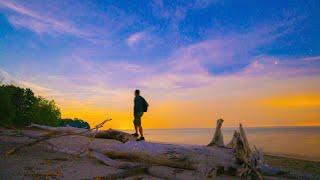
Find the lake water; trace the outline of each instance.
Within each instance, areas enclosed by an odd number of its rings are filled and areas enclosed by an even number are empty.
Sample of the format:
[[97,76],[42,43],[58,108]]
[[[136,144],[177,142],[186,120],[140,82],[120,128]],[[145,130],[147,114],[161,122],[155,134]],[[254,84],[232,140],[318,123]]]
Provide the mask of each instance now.
[[[267,153],[279,155],[299,158],[320,161],[320,127],[270,127],[266,128],[245,128],[249,142],[251,146],[255,145],[256,147],[261,148]],[[145,129],[144,135],[148,141],[171,143],[189,144],[204,145],[208,144],[213,136],[214,129]],[[231,139],[234,132],[235,128],[223,128],[222,130],[225,144],[227,144]],[[132,133],[132,130],[127,132]]]

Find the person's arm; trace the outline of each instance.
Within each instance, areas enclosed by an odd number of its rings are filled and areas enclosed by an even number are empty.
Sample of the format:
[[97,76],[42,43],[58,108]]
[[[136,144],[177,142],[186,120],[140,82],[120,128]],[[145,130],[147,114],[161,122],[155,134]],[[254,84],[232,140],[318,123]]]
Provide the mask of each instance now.
[[137,99],[135,96],[134,101],[134,106],[133,111],[135,116],[137,109],[137,101],[136,103]]

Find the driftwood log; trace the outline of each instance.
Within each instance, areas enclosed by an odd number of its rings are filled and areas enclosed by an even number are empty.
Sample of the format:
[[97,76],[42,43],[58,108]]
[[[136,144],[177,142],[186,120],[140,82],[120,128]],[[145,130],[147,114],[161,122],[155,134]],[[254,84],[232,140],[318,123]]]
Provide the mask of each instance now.
[[[239,176],[250,176],[256,179],[261,179],[260,170],[264,164],[262,151],[256,149],[251,151],[245,132],[241,124],[238,132],[236,130],[230,143],[225,147],[223,141],[223,136],[221,131],[223,120],[219,119],[217,122],[217,127],[212,140],[209,144],[210,147],[204,146],[188,145],[166,144],[147,142],[137,142],[130,134],[120,131],[111,129],[99,131],[99,129],[107,120],[90,130],[70,127],[52,127],[33,124],[32,126],[46,131],[46,135],[31,135],[32,139],[35,139],[31,145],[41,142],[46,142],[52,148],[58,151],[72,154],[88,156],[94,158],[107,165],[122,169],[135,169],[135,171],[125,171],[124,174],[117,174],[113,177],[120,177],[136,172],[145,172],[146,169],[150,175],[163,174],[159,177],[171,179],[181,179],[188,176],[200,179],[213,177],[220,174],[233,174]],[[178,171],[184,173],[179,173],[173,176],[172,173],[164,173],[162,172],[174,172]]]
[[208,145],[209,146],[214,146],[214,145],[222,147],[224,146],[224,142],[222,132],[221,133],[222,124],[224,120],[223,119],[219,119],[218,118],[217,123],[214,135],[211,141]]
[[[113,140],[100,139],[94,138],[92,141],[87,137],[76,135],[78,136],[71,136],[60,138],[50,139],[49,142],[55,145],[55,150],[71,154],[77,154],[82,151],[83,147],[90,142],[88,149],[91,153],[95,152],[93,156],[106,164],[117,167],[124,166],[109,159],[124,159],[128,161],[150,165],[160,165],[174,168],[178,168],[190,170],[193,170],[204,176],[209,176],[219,168],[224,168],[226,170],[234,164],[234,158],[232,150],[218,147],[214,147],[210,148],[203,146],[176,145],[172,144],[164,144],[145,142],[130,141],[123,143]],[[104,159],[104,155],[109,158]]]
[[238,138],[240,135],[240,134],[236,129],[231,140],[226,146],[228,148],[234,149],[236,146]]
[[[227,170],[235,164],[234,157],[232,149],[228,149],[215,146],[215,147],[185,145],[165,144],[146,142],[129,141],[133,138],[130,134],[123,132],[109,129],[109,130],[93,132],[77,128],[67,127],[51,127],[35,125],[31,126],[57,133],[60,132],[64,135],[69,133],[69,136],[60,136],[46,139],[45,141],[53,145],[55,150],[71,154],[86,154],[108,165],[120,168],[125,167],[136,166],[137,164],[167,166],[165,167],[177,168],[194,171],[197,174],[206,177],[210,177],[218,171],[222,169]],[[127,161],[135,163],[133,164],[120,162],[115,159],[124,159]],[[112,140],[107,140],[102,138],[114,139]]]
[[92,131],[85,129],[81,128],[69,127],[71,126],[65,127],[55,127],[40,125],[36,124],[32,124],[28,127],[35,127],[44,130],[46,130],[54,132],[65,133],[69,135],[75,134],[73,135],[80,134],[84,136],[107,139],[114,139],[124,143],[125,142],[132,140],[136,140],[136,138],[132,136],[131,135],[131,134],[125,132],[112,129],[96,131]]
[[218,119],[217,121],[217,125],[213,138],[209,144],[207,145],[210,147],[223,147],[234,150],[233,151],[235,160],[234,171],[235,169],[235,175],[240,176],[250,176],[254,179],[262,179],[261,173],[260,172],[262,168],[260,167],[264,167],[265,163],[263,159],[263,155],[262,151],[255,148],[255,151],[252,152],[250,148],[248,140],[244,129],[241,123],[238,132],[236,129],[231,140],[226,146],[224,145],[222,132],[221,130],[223,121],[222,119]]
[[[240,124],[239,129],[239,133],[235,131],[231,144],[229,143],[230,146],[233,146],[236,162],[236,168],[237,170],[236,175],[239,176],[251,176],[253,180],[254,179],[262,179],[261,170],[262,162],[264,164],[262,151],[260,151],[256,149],[252,152],[250,148],[246,134],[242,125],[243,124]],[[235,146],[233,143],[235,137]]]

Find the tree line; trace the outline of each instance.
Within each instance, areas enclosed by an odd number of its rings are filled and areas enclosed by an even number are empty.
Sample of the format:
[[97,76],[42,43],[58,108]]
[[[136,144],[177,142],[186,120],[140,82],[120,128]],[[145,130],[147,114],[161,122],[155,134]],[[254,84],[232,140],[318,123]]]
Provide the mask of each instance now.
[[27,88],[23,88],[13,85],[0,85],[0,126],[8,128],[16,127],[18,128],[25,127],[33,123],[44,125],[55,126],[70,126],[82,128],[90,128],[89,124],[85,121],[77,118],[73,119],[62,119],[60,110],[57,106],[53,100],[48,100],[40,96],[36,96],[31,89]]

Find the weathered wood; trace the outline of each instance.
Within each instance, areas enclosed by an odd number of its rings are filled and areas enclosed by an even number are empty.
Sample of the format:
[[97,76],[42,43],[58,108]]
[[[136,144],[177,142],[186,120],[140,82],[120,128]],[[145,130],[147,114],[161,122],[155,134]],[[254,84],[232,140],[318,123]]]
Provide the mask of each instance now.
[[231,140],[226,146],[228,148],[234,149],[236,147],[237,139],[240,135],[240,134],[236,129]]
[[[225,148],[221,131],[223,120],[219,119],[217,122],[217,128],[214,136],[208,147],[204,146],[188,145],[163,144],[157,143],[130,141],[135,139],[130,134],[120,131],[109,129],[110,130],[98,131],[103,124],[98,125],[94,128],[89,130],[70,127],[52,127],[33,125],[33,127],[37,127],[43,129],[48,130],[50,134],[40,135],[38,139],[30,144],[31,145],[44,141],[53,146],[55,150],[71,154],[83,154],[83,152],[89,152],[89,156],[94,158],[104,163],[104,164],[118,168],[137,168],[129,162],[123,162],[113,159],[125,159],[139,165],[149,166],[153,165],[164,166],[175,169],[184,169],[186,174],[190,172],[194,172],[200,176],[206,178],[216,176],[217,172],[226,170],[232,168],[236,168],[239,176],[253,176],[257,178],[261,177],[258,164],[260,161],[261,153],[251,152],[245,132],[241,124],[239,132],[235,131],[234,137],[228,145],[229,148]],[[172,176],[166,176],[170,179]]]
[[144,142],[129,141],[125,143],[122,143],[118,141],[105,139],[91,138],[80,135],[74,135],[70,136],[66,136],[50,139],[47,140],[55,146],[55,150],[71,154],[78,154],[86,148],[103,154],[110,158],[123,158],[127,160],[144,164],[154,164],[185,169],[194,170],[206,176],[218,167],[223,167],[227,168],[233,164],[234,164],[234,160],[232,150],[215,146],[214,147],[196,146],[182,145],[164,144]]
[[[137,138],[128,133],[121,131],[112,129],[104,130],[97,130],[97,125],[95,128],[91,129],[87,129],[71,127],[70,126],[64,127],[54,127],[42,125],[34,124],[32,124],[28,127],[35,127],[44,130],[46,130],[59,133],[63,133],[69,135],[75,135],[80,134],[84,136],[99,138],[110,139],[114,139],[124,143],[125,142],[133,140],[137,140],[135,139]],[[105,122],[109,121],[110,120],[106,120]]]
[[159,178],[171,180],[185,180],[187,179],[189,180],[193,180],[206,179],[211,177],[206,177],[199,173],[195,171],[182,169],[174,168],[163,166],[152,166],[148,168],[148,174]]
[[103,125],[107,122],[113,120],[111,119],[107,119],[98,124],[94,127],[90,129],[78,128],[69,126],[63,127],[56,127],[41,125],[36,124],[32,124],[28,127],[34,127],[45,130],[57,132],[62,133],[69,135],[76,135],[80,134],[88,136],[90,136],[94,135],[98,132],[99,128],[103,127]]
[[[75,135],[79,135],[94,136],[100,127],[101,128],[107,122],[113,120],[111,119],[106,119],[97,125],[93,128],[89,129],[76,128],[72,127],[55,127],[40,125],[36,124],[32,124],[28,127],[35,127],[41,129],[49,130],[49,132],[43,135],[40,135],[39,137],[27,135],[28,134],[23,134],[22,132],[18,132],[18,134],[27,137],[34,139],[36,140],[19,146],[18,147],[14,147],[10,149],[5,152],[5,155],[8,156],[15,153],[24,148],[27,147],[37,144],[41,142],[45,142],[51,139],[66,136]],[[52,149],[57,149],[54,144],[46,142],[51,146]],[[81,153],[85,152],[87,148],[86,149],[81,151],[80,153]]]
[[43,125],[36,124],[32,124],[27,127],[34,127],[39,129],[51,131],[55,131],[61,133],[83,133],[88,131],[88,129],[72,127],[71,126],[61,127],[55,127]]
[[218,118],[217,123],[214,135],[211,141],[208,145],[209,146],[214,146],[214,145],[223,147],[224,145],[223,136],[221,130],[222,124],[224,120],[223,119],[219,119]]
[[[209,173],[218,166],[227,167],[231,166],[234,162],[232,150],[224,148],[217,147],[193,146],[182,145],[164,144],[144,142],[129,141],[125,143],[121,143],[104,139],[94,139],[90,145],[89,148],[95,151],[100,152],[111,158],[123,158],[134,162],[138,162],[148,164],[155,164],[185,169],[195,170],[202,173],[207,175]],[[65,148],[69,146],[70,150],[71,149],[78,144],[75,142],[81,142],[85,143],[86,137],[81,136],[73,137],[74,144],[67,143],[66,141],[53,142],[51,139],[50,142],[61,148]]]
[[242,137],[244,145],[245,150],[246,148],[247,153],[247,157],[250,157],[251,151],[247,137],[242,125],[243,124],[240,124],[239,131],[241,137]]
[[262,174],[261,176],[260,170],[256,162],[260,160],[255,158],[260,158],[260,154],[258,152],[252,153],[251,149],[250,149],[248,141],[244,130],[242,124],[240,124],[239,131],[239,136],[236,137],[236,145],[234,149],[236,162],[237,166],[237,175],[242,177],[247,176],[251,176],[253,180],[254,179],[262,179]]
[[136,137],[135,137],[128,133],[121,131],[110,129],[108,130],[98,131],[95,136],[95,138],[113,139],[114,139],[124,143],[128,141],[136,140]]
[[139,165],[141,164],[127,162],[119,161],[114,160],[99,152],[90,150],[89,149],[88,154],[89,157],[97,159],[97,160],[106,165],[109,166],[122,169],[134,168],[142,165]]

